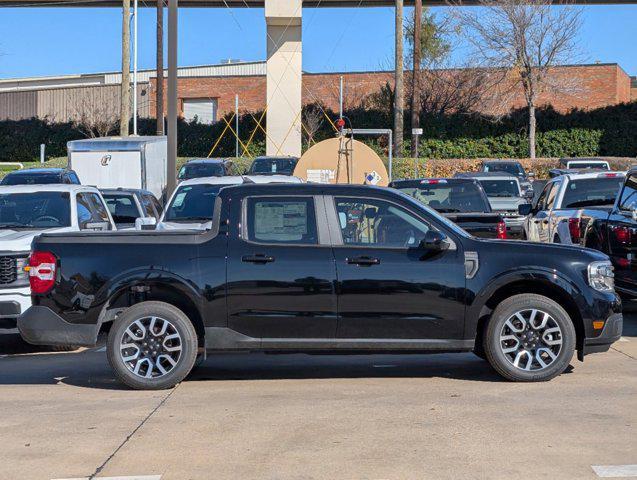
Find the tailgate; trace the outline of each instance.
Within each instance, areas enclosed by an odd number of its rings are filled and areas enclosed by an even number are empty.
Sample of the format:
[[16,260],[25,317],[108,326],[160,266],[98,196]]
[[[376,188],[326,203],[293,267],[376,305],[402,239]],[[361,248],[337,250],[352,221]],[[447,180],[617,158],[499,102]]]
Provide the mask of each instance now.
[[442,214],[447,218],[457,224],[462,228],[474,236],[484,238],[496,238],[497,234],[497,225],[502,219],[500,214],[475,212],[476,213],[448,213]]

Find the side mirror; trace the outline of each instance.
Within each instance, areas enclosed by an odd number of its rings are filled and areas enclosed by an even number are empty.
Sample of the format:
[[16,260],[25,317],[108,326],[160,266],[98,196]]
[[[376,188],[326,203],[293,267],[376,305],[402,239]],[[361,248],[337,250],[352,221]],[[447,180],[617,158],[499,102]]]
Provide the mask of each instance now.
[[104,231],[106,231],[110,229],[110,223],[108,222],[88,222],[84,224],[83,224],[81,228],[83,230]]
[[135,220],[135,230],[154,230],[157,223],[156,218],[152,217],[140,217]]
[[527,174],[527,178],[532,179],[535,177],[535,173],[533,172],[528,172]]
[[525,216],[529,215],[532,211],[533,207],[531,203],[525,203],[527,204],[522,204],[518,205],[518,211],[520,215]]
[[449,247],[449,243],[447,240],[447,236],[441,232],[437,231],[429,230],[425,235],[424,239],[421,241],[419,247],[431,251],[446,251]]
[[525,198],[528,200],[532,200],[534,197],[535,193],[533,189],[528,189],[530,190],[526,190],[523,194],[523,198]]

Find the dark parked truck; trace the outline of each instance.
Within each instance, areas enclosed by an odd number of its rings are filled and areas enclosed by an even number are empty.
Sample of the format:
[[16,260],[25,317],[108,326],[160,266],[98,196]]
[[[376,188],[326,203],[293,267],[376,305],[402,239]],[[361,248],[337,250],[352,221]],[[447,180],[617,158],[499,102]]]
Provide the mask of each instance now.
[[492,211],[489,201],[480,183],[474,179],[452,179],[436,178],[433,179],[399,180],[390,183],[389,186],[409,195],[433,209],[458,225],[469,233],[477,237],[507,239],[507,227],[501,215]]
[[615,269],[616,283],[617,290],[624,298],[637,299],[637,169],[633,169],[628,172],[624,182],[620,187],[613,206],[606,208],[600,208],[590,207],[578,210],[572,217],[568,219],[571,233],[575,241],[581,245],[601,251],[609,256]]
[[565,371],[576,349],[581,360],[585,354],[604,351],[622,335],[621,303],[613,288],[613,271],[607,256],[593,250],[564,246],[477,239],[413,198],[394,190],[366,186],[305,184],[245,184],[221,189],[214,204],[213,228],[203,232],[122,232],[117,235],[43,235],[34,240],[29,272],[34,305],[19,318],[19,330],[26,340],[34,344],[95,345],[99,331],[108,329],[107,356],[119,380],[136,389],[169,388],[187,376],[199,355],[213,352],[258,351],[273,353],[418,353],[475,351],[510,381],[546,381]]

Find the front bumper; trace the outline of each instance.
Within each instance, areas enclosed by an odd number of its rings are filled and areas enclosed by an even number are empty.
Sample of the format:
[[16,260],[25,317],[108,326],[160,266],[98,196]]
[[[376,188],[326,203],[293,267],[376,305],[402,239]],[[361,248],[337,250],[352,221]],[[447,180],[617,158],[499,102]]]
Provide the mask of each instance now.
[[17,319],[21,313],[27,310],[31,305],[31,299],[29,286],[22,288],[15,288],[8,290],[0,290],[0,328],[15,328]]
[[622,334],[623,326],[623,317],[622,313],[614,313],[607,318],[602,332],[599,336],[590,338],[585,338],[583,348],[580,353],[582,357],[589,354],[608,351],[613,343],[619,340]]
[[23,339],[30,344],[39,345],[66,346],[70,345],[79,346],[94,346],[97,340],[97,336],[99,332],[99,325],[83,324],[74,324],[67,322],[53,311],[47,307],[41,306],[32,306],[18,318],[17,325],[20,333]]

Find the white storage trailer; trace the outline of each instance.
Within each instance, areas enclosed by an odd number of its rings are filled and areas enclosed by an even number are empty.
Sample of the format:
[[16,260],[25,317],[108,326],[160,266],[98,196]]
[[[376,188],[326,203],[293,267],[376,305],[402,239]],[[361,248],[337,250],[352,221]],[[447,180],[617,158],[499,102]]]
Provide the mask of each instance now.
[[167,176],[167,140],[165,136],[144,136],[140,137],[109,137],[71,141],[67,143],[68,155],[68,167],[77,173],[82,184],[91,185],[100,188],[129,188],[144,189],[150,191],[161,201],[165,199]]

